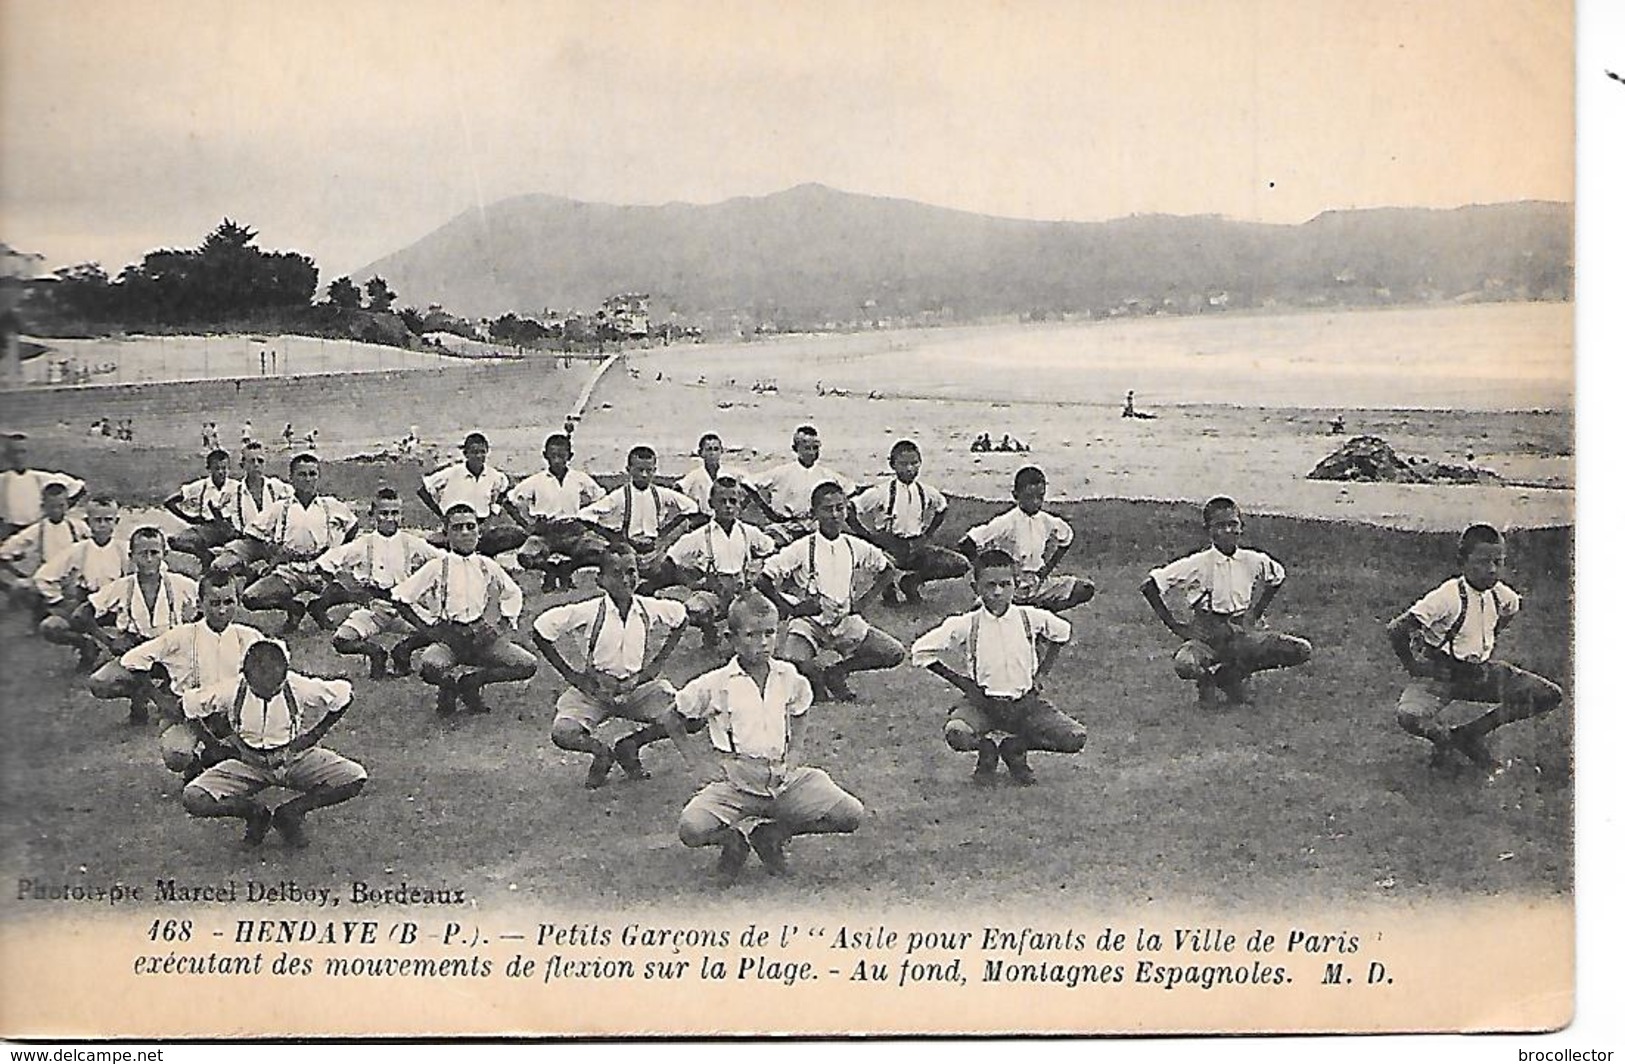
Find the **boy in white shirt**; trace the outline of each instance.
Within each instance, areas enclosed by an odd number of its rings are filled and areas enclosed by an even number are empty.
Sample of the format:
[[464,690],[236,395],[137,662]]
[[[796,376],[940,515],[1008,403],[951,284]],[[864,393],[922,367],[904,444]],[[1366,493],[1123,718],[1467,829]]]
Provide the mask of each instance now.
[[[328,585],[307,609],[320,626],[328,627],[327,610],[344,603],[360,604],[339,624],[331,643],[339,654],[363,656],[370,662],[370,679],[385,679],[392,649],[381,640],[387,635],[412,636],[416,631],[390,602],[391,593],[398,584],[442,553],[418,536],[400,529],[403,506],[397,491],[388,487],[378,489],[371,506],[374,529],[328,550],[315,561]],[[408,672],[411,644],[403,640],[395,645],[408,649],[393,656],[401,676]]]
[[725,450],[722,438],[717,434],[708,432],[700,437],[696,448],[701,464],[680,479],[678,489],[695,502],[701,512],[709,516],[712,512],[710,500],[712,490],[719,477],[729,477],[742,487],[747,481],[743,473],[739,470],[723,466],[721,461]]
[[82,519],[68,516],[70,491],[61,483],[47,483],[39,494],[42,517],[0,542],[0,587],[13,602],[28,609],[37,620],[43,619],[44,611],[34,576],[51,559],[70,550],[75,544],[90,537],[89,527]]
[[665,562],[667,549],[678,536],[705,520],[692,500],[679,492],[654,484],[659,459],[652,448],[640,445],[632,448],[627,455],[628,481],[581,511],[578,517],[595,524],[606,534],[609,541],[629,543],[637,553],[639,572],[644,580],[637,590],[645,595],[678,582],[676,576]]
[[230,456],[224,449],[213,449],[205,458],[207,476],[184,484],[164,502],[164,508],[189,526],[170,537],[171,548],[196,557],[206,569],[212,562],[213,552],[239,535],[227,515],[242,482],[230,477]]
[[1059,612],[1087,603],[1096,592],[1093,582],[1077,577],[1051,575],[1073,543],[1074,533],[1067,521],[1044,510],[1047,483],[1043,470],[1031,465],[1016,472],[1013,491],[1016,506],[986,523],[969,530],[957,547],[971,561],[980,550],[996,547],[1011,555],[1018,564],[1015,602]]
[[165,767],[189,780],[224,755],[222,748],[203,731],[184,718],[182,699],[185,693],[236,676],[248,647],[266,638],[258,630],[234,621],[239,606],[234,579],[226,574],[212,572],[204,577],[200,589],[202,620],[177,625],[124,653],[115,664],[111,663],[90,677],[91,694],[101,699],[132,699],[132,723],[143,723],[146,719],[145,707],[134,708],[144,697],[150,699],[168,725],[160,736],[160,747]]
[[[195,580],[165,568],[165,537],[157,527],[144,526],[133,531],[127,547],[134,572],[108,582],[77,607],[69,619],[71,628],[113,659],[91,676],[89,683],[93,693],[129,676],[116,661],[122,654],[176,626],[196,620],[199,615],[199,589]],[[149,685],[136,683],[130,693],[132,724],[146,721]]]
[[[843,531],[849,504],[839,483],[825,482],[813,491],[813,513],[818,525],[813,534],[783,547],[766,562],[756,585],[788,620],[782,655],[806,675],[817,696],[843,701],[857,700],[845,679],[852,672],[895,667],[905,661],[903,645],[860,615],[867,602],[892,581],[895,571],[889,558],[878,547]],[[839,660],[823,669],[817,665],[818,654],[832,651]],[[780,582],[791,586],[798,601],[793,605],[778,591]],[[860,595],[859,574],[873,581]]]
[[[517,559],[522,568],[543,573],[543,592],[570,587],[575,569],[595,563],[609,541],[588,528],[577,514],[605,496],[605,490],[585,472],[568,467],[574,452],[569,434],[556,433],[549,436],[542,449],[547,468],[517,483],[502,503],[518,527],[528,531],[528,537],[518,551]],[[562,556],[562,563],[553,563],[554,556]]]
[[[1387,626],[1391,646],[1411,678],[1398,701],[1397,718],[1402,730],[1433,743],[1433,765],[1444,765],[1454,749],[1482,768],[1498,770],[1502,765],[1488,747],[1487,736],[1501,726],[1552,711],[1562,704],[1564,691],[1544,677],[1492,658],[1497,637],[1520,611],[1520,596],[1500,580],[1507,550],[1499,530],[1479,523],[1464,530],[1457,547],[1461,574],[1438,586]],[[1495,703],[1494,707],[1471,721],[1451,728],[1443,719],[1445,707],[1455,701]]]
[[[474,432],[467,435],[461,446],[465,461],[440,469],[424,476],[417,495],[437,520],[443,522],[452,505],[466,505],[472,509],[481,527],[478,552],[492,557],[521,545],[525,541],[521,530],[492,523],[491,519],[499,513],[501,503],[512,485],[506,473],[488,464],[489,444],[484,434]],[[437,535],[429,537],[431,544],[439,547],[445,545]]]
[[816,526],[812,494],[820,484],[835,482],[849,499],[858,487],[849,477],[820,463],[821,439],[816,427],[802,424],[793,434],[792,445],[796,460],[775,467],[743,484],[747,494],[759,507],[770,523],[764,529],[780,547],[813,531]]
[[894,588],[885,588],[882,600],[889,605],[899,605],[897,594],[913,606],[921,603],[920,587],[926,582],[962,577],[972,568],[964,555],[929,541],[945,519],[948,507],[946,498],[938,489],[917,480],[923,459],[917,444],[910,440],[898,440],[891,449],[888,461],[895,475],[890,481],[867,488],[853,499],[852,506],[858,533],[886,551],[901,575]]
[[[1286,580],[1283,566],[1265,553],[1238,547],[1244,524],[1235,501],[1219,495],[1203,505],[1203,522],[1213,547],[1152,570],[1140,589],[1156,616],[1183,642],[1173,657],[1177,676],[1196,683],[1200,705],[1212,705],[1221,691],[1232,704],[1251,700],[1248,679],[1256,671],[1299,666],[1310,659],[1313,647],[1306,639],[1267,630],[1263,615]],[[1178,590],[1190,612],[1190,621],[1177,620],[1167,604],[1167,595]]]
[[[274,826],[290,847],[303,848],[307,843],[303,822],[308,812],[347,801],[360,793],[368,777],[361,765],[317,745],[351,705],[352,691],[349,681],[311,678],[289,670],[285,649],[271,641],[260,641],[247,648],[239,675],[188,693],[183,700],[186,718],[229,753],[188,783],[182,793],[182,805],[191,816],[203,818],[235,817],[245,821],[244,845],[257,847]],[[298,792],[272,812],[253,798],[269,786]]]
[[86,519],[91,538],[78,541],[46,562],[34,575],[35,586],[47,615],[40,623],[39,632],[47,642],[76,648],[79,655],[78,667],[83,671],[92,667],[100,653],[100,646],[72,626],[71,616],[79,607],[104,586],[129,572],[128,546],[112,539],[118,520],[117,502],[109,496],[99,495],[88,503]]
[[676,570],[679,582],[692,591],[684,601],[690,623],[701,629],[706,649],[717,646],[717,625],[723,620],[739,592],[755,583],[763,562],[777,550],[772,540],[759,529],[739,519],[745,495],[738,481],[723,473],[712,482],[707,509],[713,515],[708,523],[681,536],[673,545],[667,557]]
[[536,658],[511,638],[484,619],[494,601],[510,631],[516,631],[523,604],[523,591],[493,558],[476,553],[480,535],[478,520],[471,506],[456,503],[446,511],[445,536],[450,550],[426,562],[393,589],[392,598],[401,615],[420,633],[410,638],[425,646],[417,668],[422,681],[438,689],[436,712],[445,716],[455,712],[459,699],[473,714],[490,712],[481,694],[485,684],[524,681],[536,673]]
[[[802,764],[806,714],[813,700],[812,687],[796,667],[772,656],[779,614],[771,601],[759,593],[747,592],[735,599],[728,613],[728,638],[735,655],[727,665],[695,678],[676,695],[676,714],[681,719],[671,732],[688,762],[703,772],[706,784],[685,806],[679,818],[678,837],[688,847],[721,846],[717,872],[724,886],[735,881],[753,849],[771,875],[787,874],[784,843],[795,835],[853,832],[859,826],[863,812],[862,802],[836,785],[825,771]],[[710,743],[690,733],[681,721],[703,725]]]
[[56,484],[64,489],[65,509],[70,508],[85,491],[85,482],[68,474],[28,468],[26,461],[27,449],[25,433],[7,433],[0,449],[0,521],[0,541],[41,520],[43,513],[43,495],[49,485]]
[[[961,691],[965,697],[951,710],[943,735],[951,749],[978,754],[973,780],[984,786],[995,782],[1001,757],[1014,783],[1030,786],[1037,781],[1025,757],[1030,749],[1077,754],[1086,744],[1086,727],[1041,697],[1041,680],[1050,670],[1061,647],[1071,639],[1071,625],[1056,614],[1038,607],[1014,604],[1017,566],[1010,554],[994,548],[977,555],[973,585],[982,604],[977,610],[951,617],[916,640],[911,649],[913,664],[929,669]],[[992,737],[996,732],[1007,733],[1001,742]]]
[[[328,583],[315,561],[325,552],[351,539],[359,522],[348,505],[334,497],[318,494],[321,461],[307,451],[289,462],[295,496],[272,503],[247,530],[250,538],[260,546],[261,564],[270,570],[244,590],[243,607],[253,611],[282,610],[286,615],[283,633],[293,633],[310,607],[306,599],[321,595]],[[326,615],[319,608],[312,616],[325,627]],[[214,567],[221,568],[227,556],[223,552]]]
[[262,443],[250,442],[243,446],[240,458],[241,477],[223,492],[221,511],[231,530],[228,540],[216,553],[217,562],[220,554],[229,551],[236,555],[234,572],[262,559],[258,543],[248,538],[248,530],[274,502],[293,497],[294,489],[288,482],[264,472],[267,459]]
[[[681,603],[637,595],[638,565],[636,552],[626,543],[615,543],[606,549],[598,575],[603,596],[546,610],[534,622],[533,641],[545,659],[569,685],[559,696],[550,740],[559,748],[593,755],[584,786],[591,790],[603,786],[616,762],[633,780],[649,778],[640,761],[641,748],[672,733],[674,688],[658,674],[679,641],[686,624],[686,611]],[[593,732],[611,716],[643,726],[608,747]],[[580,668],[566,659],[557,644],[568,634],[577,646]]]

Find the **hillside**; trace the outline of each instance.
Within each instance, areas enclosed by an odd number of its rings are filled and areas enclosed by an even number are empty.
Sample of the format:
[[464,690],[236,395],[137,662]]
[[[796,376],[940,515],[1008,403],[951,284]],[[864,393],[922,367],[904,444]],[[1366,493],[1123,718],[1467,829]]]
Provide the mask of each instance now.
[[656,314],[701,321],[735,316],[794,328],[879,320],[961,320],[1005,314],[1190,312],[1257,305],[1378,304],[1474,298],[1568,298],[1572,287],[1573,211],[1567,204],[1529,202],[1435,210],[1405,208],[1330,212],[1297,226],[1244,223],[1216,217],[1138,216],[1100,223],[1052,222],[990,217],[902,200],[856,195],[809,183],[765,197],[742,197],[711,205],[614,206],[536,195],[512,198],[459,216],[419,241],[356,271],[355,276],[384,275],[405,302],[479,315],[572,308],[590,310],[615,292],[648,292]]

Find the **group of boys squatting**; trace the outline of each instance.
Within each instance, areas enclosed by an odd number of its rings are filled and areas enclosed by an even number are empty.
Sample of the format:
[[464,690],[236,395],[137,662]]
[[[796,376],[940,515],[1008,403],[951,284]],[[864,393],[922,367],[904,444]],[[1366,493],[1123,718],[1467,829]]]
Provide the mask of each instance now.
[[[10,604],[31,613],[44,640],[74,648],[95,697],[128,702],[132,725],[159,716],[162,764],[185,779],[181,802],[192,816],[242,819],[246,845],[259,845],[274,828],[290,846],[306,846],[305,814],[356,797],[368,778],[362,766],[320,744],[352,704],[353,683],[294,672],[286,643],[238,620],[240,608],[284,613],[283,637],[312,619],[339,653],[367,659],[371,681],[414,675],[435,689],[437,713],[489,713],[484,687],[533,677],[539,662],[520,642],[524,592],[495,556],[509,550],[551,590],[573,587],[576,570],[595,567],[601,595],[541,610],[529,641],[563,680],[550,740],[587,758],[586,788],[603,787],[617,765],[629,779],[648,779],[640,750],[669,739],[706,782],[680,812],[677,835],[688,847],[720,847],[719,878],[733,882],[753,851],[770,874],[786,873],[785,842],[798,834],[853,832],[863,805],[804,757],[806,712],[817,701],[855,701],[850,675],[914,662],[958,690],[942,731],[951,749],[975,754],[974,783],[1036,783],[1028,752],[1080,753],[1086,727],[1043,697],[1043,681],[1072,632],[1064,615],[1093,598],[1091,582],[1054,572],[1075,538],[1069,522],[1045,509],[1046,475],[1031,465],[1015,473],[1013,507],[948,545],[936,539],[950,503],[920,478],[921,449],[904,439],[890,449],[891,478],[864,488],[821,462],[817,429],[802,425],[792,437],[793,461],[753,475],[722,465],[723,441],[713,433],[699,440],[700,464],[673,489],[655,483],[659,459],[648,446],[628,451],[625,483],[611,491],[572,466],[571,435],[552,434],[543,445],[544,469],[515,483],[488,462],[489,443],[477,432],[462,442],[463,460],[425,475],[417,495],[442,526],[427,539],[402,529],[403,501],[391,487],[375,492],[366,530],[349,504],[320,491],[321,461],[310,453],[291,458],[287,482],[266,473],[264,447],[247,441],[235,477],[225,450],[208,453],[203,477],[183,485],[164,504],[186,527],[169,538],[152,525],[117,539],[118,503],[69,475],[28,468],[24,436],[7,436],[0,480],[0,583]],[[1519,596],[1500,580],[1506,549],[1500,532],[1480,523],[1459,538],[1459,572],[1390,622],[1387,633],[1409,679],[1398,702],[1399,726],[1430,744],[1433,765],[1463,757],[1487,771],[1499,767],[1486,739],[1495,728],[1557,708],[1564,695],[1551,681],[1492,658],[1497,636],[1519,611]],[[1194,684],[1200,705],[1250,702],[1252,674],[1308,661],[1309,641],[1269,629],[1264,615],[1285,582],[1285,569],[1266,553],[1241,547],[1242,515],[1234,500],[1217,496],[1201,509],[1210,547],[1150,571],[1140,589],[1154,614],[1178,639],[1173,671]],[[868,618],[875,598],[889,606],[921,603],[924,584],[969,576],[979,605],[924,632],[909,649]],[[676,689],[662,668],[690,627],[721,664]],[[1472,720],[1449,727],[1445,708],[1456,701],[1491,704]],[[256,796],[273,785],[296,794],[271,811]],[[613,717],[634,727],[612,744],[600,735]],[[761,526],[742,519],[748,504],[765,516]]]

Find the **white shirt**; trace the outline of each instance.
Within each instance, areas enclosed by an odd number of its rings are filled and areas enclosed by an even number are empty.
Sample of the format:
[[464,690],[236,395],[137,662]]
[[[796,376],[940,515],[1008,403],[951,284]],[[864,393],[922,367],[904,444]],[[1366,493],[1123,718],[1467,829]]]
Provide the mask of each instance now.
[[714,520],[701,527],[684,534],[675,541],[667,556],[677,566],[706,573],[733,576],[741,575],[754,563],[771,556],[778,549],[771,538],[759,528],[736,519],[731,532],[724,532]]
[[567,470],[561,482],[545,469],[520,481],[510,492],[510,497],[516,506],[532,518],[573,518],[583,509],[604,497],[605,491],[594,479],[582,471],[574,469]]
[[1000,618],[983,608],[946,618],[941,624],[917,638],[911,649],[911,661],[918,667],[940,662],[973,679],[987,694],[1003,697],[1020,697],[1032,689],[1040,660],[1033,641],[1039,639],[1062,645],[1071,639],[1071,624],[1055,614],[1033,606],[1011,605]]
[[654,539],[663,525],[674,514],[690,514],[698,511],[694,501],[681,493],[656,485],[640,491],[635,489],[629,483],[608,493],[579,512],[579,517],[634,539]]
[[811,496],[814,489],[823,482],[836,482],[849,497],[855,491],[855,483],[848,477],[818,462],[811,467],[805,467],[797,460],[773,468],[753,479],[758,490],[765,492],[768,500],[775,510],[794,518],[810,517],[812,507]]
[[1030,573],[1042,571],[1052,543],[1058,548],[1072,544],[1074,536],[1071,526],[1063,519],[1044,510],[1029,516],[1017,506],[966,533],[979,550],[997,547],[1010,553],[1022,570]]
[[1164,597],[1172,589],[1181,590],[1189,607],[1227,615],[1244,611],[1251,606],[1261,585],[1278,586],[1285,582],[1284,568],[1268,555],[1258,551],[1238,549],[1228,557],[1214,546],[1150,571],[1150,576]]
[[477,477],[469,471],[465,462],[459,462],[424,476],[423,485],[443,513],[454,505],[463,504],[471,507],[481,522],[490,517],[494,507],[512,485],[506,474],[488,463]]
[[795,667],[781,660],[770,659],[766,685],[760,689],[735,658],[726,665],[695,678],[678,691],[676,703],[678,713],[690,719],[707,720],[710,739],[717,750],[742,756],[782,762],[788,751],[790,718],[805,715],[814,698],[809,682]]
[[169,675],[171,690],[177,694],[237,677],[248,647],[266,638],[261,632],[249,626],[233,622],[218,634],[202,619],[174,627],[126,652],[120,659],[119,664],[129,671],[146,672],[155,664],[163,664]]
[[[346,708],[352,700],[352,684],[344,679],[327,680],[305,676],[289,670],[283,687],[269,699],[259,698],[240,675],[185,694],[182,699],[183,712],[188,719],[201,720],[218,713],[227,715],[235,732],[247,746],[261,750],[275,749],[308,732],[332,713]],[[240,716],[237,710],[241,695]]]
[[14,568],[29,575],[33,574],[46,562],[71,548],[76,543],[90,538],[89,527],[82,519],[66,516],[60,523],[41,519],[20,530],[0,544],[0,559],[14,564]]
[[178,492],[180,497],[179,508],[190,516],[205,520],[215,520],[218,514],[225,515],[231,506],[240,481],[229,477],[218,488],[211,478],[206,476],[182,485]]
[[[702,462],[679,481],[678,489],[695,502],[700,513],[711,514],[710,495],[716,478],[711,476]],[[749,483],[745,474],[740,470],[726,466],[719,466],[718,477],[726,476],[731,477],[743,485]]]
[[597,598],[555,607],[541,613],[534,622],[534,629],[541,638],[555,644],[566,634],[576,639],[581,658],[597,671],[618,678],[630,677],[643,670],[651,649],[657,650],[671,632],[686,623],[687,615],[683,604],[674,600],[635,596],[624,620],[606,594]]
[[939,490],[916,480],[906,485],[891,477],[887,482],[872,486],[855,497],[852,505],[868,527],[877,532],[889,532],[899,537],[914,538],[922,535],[935,516],[947,510],[947,500]]
[[160,573],[160,583],[154,603],[149,607],[140,588],[137,575],[132,573],[109,582],[91,596],[89,601],[98,616],[114,612],[113,629],[151,639],[179,625],[197,618],[199,611],[199,589],[196,581],[182,574],[163,569]]
[[84,481],[66,474],[42,470],[28,469],[0,471],[0,520],[15,525],[24,526],[39,521],[42,517],[41,494],[45,486],[54,483],[62,484],[71,498],[84,489]]
[[235,486],[226,502],[221,506],[228,520],[239,532],[245,533],[275,501],[293,498],[293,489],[290,484],[275,477],[267,476],[262,479],[263,506],[255,500],[254,494],[245,481],[233,481]]
[[330,496],[317,495],[307,507],[294,498],[278,500],[267,507],[247,530],[251,535],[267,543],[285,548],[297,558],[309,559],[343,543],[345,537],[359,521],[348,505]]
[[390,590],[428,562],[439,557],[443,553],[415,534],[399,531],[386,537],[375,529],[357,536],[354,540],[330,548],[316,560],[317,567],[331,575],[346,575],[370,587]]
[[419,566],[413,573],[394,587],[392,594],[395,601],[411,606],[426,622],[451,621],[471,623],[482,619],[488,607],[493,587],[496,591],[502,616],[515,624],[523,607],[523,594],[519,586],[495,560],[478,554],[462,555],[449,551]]
[[[1494,651],[1497,625],[1517,614],[1521,603],[1520,596],[1508,586],[1499,582],[1486,591],[1479,591],[1467,583],[1464,578],[1457,577],[1447,581],[1420,599],[1407,612],[1421,622],[1423,639],[1429,646],[1443,650],[1461,661],[1480,662],[1488,660]],[[1459,619],[1461,623],[1447,647],[1444,640]],[[1466,605],[1463,613],[1464,591]]]
[[890,564],[888,556],[874,545],[845,533],[832,540],[815,531],[781,549],[766,562],[762,572],[775,582],[790,580],[801,593],[809,597],[816,596],[841,609],[848,609],[856,596],[855,575],[859,572],[880,573]]
[[77,587],[91,594],[130,570],[127,542],[114,539],[101,546],[90,539],[84,539],[55,554],[34,573],[35,584],[49,604],[60,602],[68,592]]

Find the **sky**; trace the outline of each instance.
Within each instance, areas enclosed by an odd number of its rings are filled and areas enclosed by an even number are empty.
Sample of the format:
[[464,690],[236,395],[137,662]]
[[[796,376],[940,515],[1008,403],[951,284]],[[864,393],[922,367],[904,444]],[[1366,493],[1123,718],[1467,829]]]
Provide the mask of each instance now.
[[1091,221],[1155,211],[1296,224],[1330,208],[1574,198],[1573,13],[1552,0],[1115,0],[676,2],[615,3],[392,0],[101,3],[0,1],[0,240],[59,265],[94,259],[115,271],[155,246],[193,246],[225,215],[258,229],[261,246],[310,253],[330,278],[417,240],[464,210],[533,191],[609,203],[714,202],[814,181],[851,191],[1016,217]]

